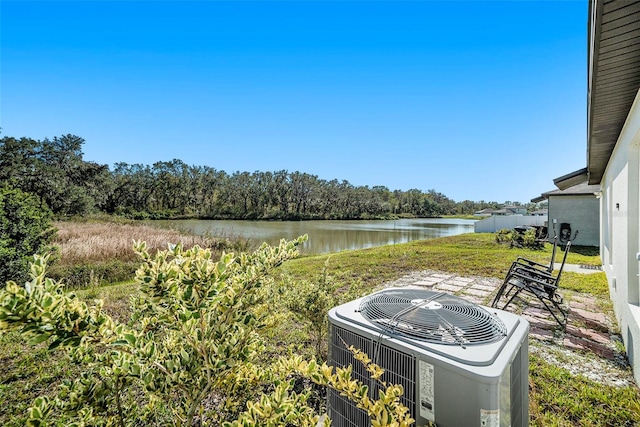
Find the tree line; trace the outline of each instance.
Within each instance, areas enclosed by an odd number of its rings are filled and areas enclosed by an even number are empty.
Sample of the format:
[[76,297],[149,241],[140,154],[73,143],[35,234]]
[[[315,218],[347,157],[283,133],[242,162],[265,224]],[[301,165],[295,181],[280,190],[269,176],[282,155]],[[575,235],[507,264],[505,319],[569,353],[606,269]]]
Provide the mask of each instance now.
[[[362,219],[389,218],[397,216],[436,217],[447,215],[468,215],[485,208],[498,208],[504,205],[496,202],[454,201],[443,194],[432,189],[425,192],[418,189],[390,190],[384,186],[355,186],[345,180],[326,180],[310,174],[297,171],[239,172],[228,173],[210,166],[189,165],[178,159],[157,162],[152,165],[116,163],[112,170],[109,166],[83,160],[82,147],[85,140],[78,136],[70,134],[41,140],[4,136],[0,141],[0,182],[34,195],[57,216],[81,216],[97,212],[121,215],[137,219],[152,218],[255,219]],[[520,204],[508,201],[503,204]]]

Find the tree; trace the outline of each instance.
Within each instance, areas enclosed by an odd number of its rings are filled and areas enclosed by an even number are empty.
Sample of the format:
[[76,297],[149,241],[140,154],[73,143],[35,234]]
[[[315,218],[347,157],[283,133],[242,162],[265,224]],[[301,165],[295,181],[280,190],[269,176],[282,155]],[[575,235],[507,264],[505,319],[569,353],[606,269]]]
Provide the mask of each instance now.
[[55,137],[51,140],[46,138],[39,143],[38,155],[38,180],[37,191],[54,213],[64,215],[83,215],[91,211],[94,206],[94,200],[85,192],[84,184],[88,177],[83,176],[83,164],[81,147],[84,141],[81,137],[69,134],[59,138]]
[[0,182],[9,183],[12,187],[38,196],[41,206],[47,205],[55,215],[85,215],[97,207],[107,209],[107,200],[113,188],[111,176],[107,166],[83,161],[81,147],[84,142],[82,138],[72,135],[66,135],[40,141],[27,138],[3,137],[0,141]]
[[37,175],[37,160],[36,155],[39,145],[38,141],[28,138],[22,138],[18,139],[5,136],[0,141],[0,182],[11,182],[12,187],[21,189],[32,193]]
[[34,254],[41,254],[45,252],[55,232],[51,224],[51,213],[48,208],[41,206],[39,200],[33,195],[24,192],[18,189],[12,188],[5,184],[0,190],[0,280],[3,284],[10,279],[22,282],[28,277],[28,265]]

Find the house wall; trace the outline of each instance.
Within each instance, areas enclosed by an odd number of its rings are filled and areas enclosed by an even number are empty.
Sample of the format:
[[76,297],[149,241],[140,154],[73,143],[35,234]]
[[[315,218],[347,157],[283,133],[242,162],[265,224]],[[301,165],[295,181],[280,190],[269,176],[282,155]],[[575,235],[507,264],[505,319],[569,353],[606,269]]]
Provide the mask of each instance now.
[[[576,231],[580,231],[574,245],[591,246],[599,247],[600,243],[599,200],[593,195],[584,195],[568,195],[556,196],[550,195],[548,198],[548,217],[552,220],[557,218],[556,233],[560,232],[559,228],[561,223],[569,223],[572,231],[572,238]],[[549,233],[550,238],[554,237],[551,229]]]
[[604,268],[609,284],[610,292],[629,360],[633,368],[636,381],[640,383],[640,284],[638,274],[638,255],[640,251],[640,184],[640,106],[639,95],[635,100],[608,164],[601,182],[602,196],[600,200],[601,220],[601,254]]

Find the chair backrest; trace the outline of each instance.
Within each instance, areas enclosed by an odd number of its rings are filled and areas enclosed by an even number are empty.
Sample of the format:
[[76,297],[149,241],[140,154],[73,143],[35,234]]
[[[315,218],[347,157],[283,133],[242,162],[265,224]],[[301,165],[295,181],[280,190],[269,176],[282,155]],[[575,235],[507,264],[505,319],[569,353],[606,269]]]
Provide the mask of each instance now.
[[555,223],[554,226],[554,237],[553,242],[552,253],[550,263],[548,269],[549,272],[552,272],[554,270],[556,251],[557,250],[558,238],[557,233],[555,233]]
[[550,274],[553,270],[554,265],[555,267],[556,257],[556,250],[558,247],[558,233],[556,229],[556,221],[554,218],[553,223],[553,248],[551,251],[551,262],[549,262],[549,267],[548,269]]
[[[570,250],[572,243],[572,241],[576,239],[578,234],[578,233],[577,229],[573,238],[568,240],[565,247],[563,256],[562,263],[558,271],[558,273],[556,277],[556,287],[558,282],[559,283],[567,257],[568,254]],[[555,252],[555,247],[554,250]]]

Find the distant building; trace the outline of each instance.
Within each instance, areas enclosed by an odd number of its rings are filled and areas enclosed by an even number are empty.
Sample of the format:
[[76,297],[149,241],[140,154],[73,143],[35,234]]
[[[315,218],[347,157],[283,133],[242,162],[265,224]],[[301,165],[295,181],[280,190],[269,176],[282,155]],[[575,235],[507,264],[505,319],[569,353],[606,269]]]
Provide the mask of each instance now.
[[544,208],[546,209],[540,209],[529,213],[529,215],[536,216],[542,216],[547,217],[548,215],[548,209]]
[[573,173],[559,178],[553,181],[559,188],[542,194],[539,198],[531,199],[534,204],[543,200],[548,200],[547,216],[549,225],[549,238],[553,239],[553,220],[556,220],[556,232],[560,236],[561,232],[571,232],[572,237],[577,230],[580,233],[574,244],[585,246],[599,246],[600,242],[599,217],[599,202],[596,195],[599,194],[599,185],[589,185],[586,180],[580,183],[565,188],[566,177],[573,177]]
[[495,210],[490,208],[486,208],[484,209],[483,209],[474,213],[475,216],[491,216]]

